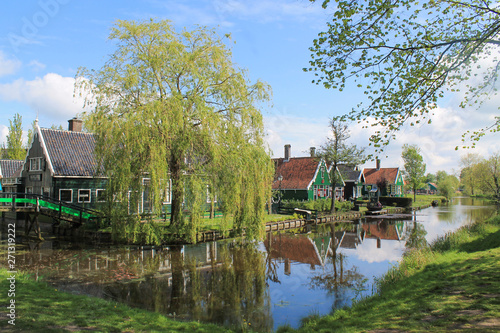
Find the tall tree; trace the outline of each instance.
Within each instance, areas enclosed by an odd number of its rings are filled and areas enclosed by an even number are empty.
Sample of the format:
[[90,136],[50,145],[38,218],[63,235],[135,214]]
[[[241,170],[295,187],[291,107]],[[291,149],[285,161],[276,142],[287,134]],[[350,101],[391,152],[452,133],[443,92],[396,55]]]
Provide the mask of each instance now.
[[343,121],[340,117],[333,117],[330,122],[331,137],[328,137],[326,143],[322,145],[318,154],[318,158],[324,158],[327,163],[331,166],[330,176],[330,180],[334,187],[333,192],[330,213],[335,213],[335,186],[340,181],[337,169],[340,164],[355,165],[365,162],[365,148],[359,148],[353,144],[348,144],[347,142],[350,137],[350,132],[347,123]]
[[448,175],[441,179],[437,185],[438,191],[440,195],[444,196],[448,199],[452,199],[451,198],[456,191],[459,185],[459,181],[456,176],[450,175]]
[[404,174],[406,179],[409,183],[412,190],[414,194],[414,203],[416,200],[416,193],[417,189],[421,186],[425,178],[425,173],[426,165],[423,161],[423,158],[421,154],[421,150],[418,146],[405,144],[403,147],[402,156],[404,163]]
[[476,173],[477,167],[481,159],[480,155],[472,153],[467,153],[461,157],[460,162],[461,169],[460,178],[461,183],[464,187],[465,191],[471,195],[475,195],[475,190],[477,183]]
[[482,189],[483,193],[490,195],[494,197],[496,201],[500,202],[500,153],[497,152],[491,156],[491,157],[480,162],[478,166],[477,179],[479,187]]
[[[130,207],[135,207],[144,188],[142,178],[148,177],[152,204],[156,212],[160,212],[162,202],[171,199],[170,230],[193,240],[199,227],[208,190],[216,194],[226,217],[233,216],[235,228],[246,228],[247,235],[256,236],[263,231],[262,219],[266,200],[270,195],[270,187],[273,169],[269,154],[264,143],[263,119],[259,109],[270,97],[270,87],[262,82],[250,83],[244,72],[232,62],[230,50],[216,31],[200,27],[190,31],[176,32],[169,21],[150,21],[144,22],[117,21],[109,38],[117,42],[117,48],[100,70],[79,69],[77,87],[86,97],[86,103],[94,109],[86,115],[86,127],[95,133],[97,138],[96,150],[110,179],[108,192],[124,202],[130,192]],[[121,226],[122,222],[117,218],[114,225]],[[122,210],[128,208],[128,204],[122,204]]]
[[13,116],[13,120],[9,119],[9,132],[7,136],[7,142],[5,147],[6,155],[7,159],[16,160],[21,160],[25,159],[26,155],[26,151],[24,147],[22,138],[23,136],[22,121],[22,117],[17,113]]
[[[370,139],[377,149],[387,145],[404,123],[408,122],[412,125],[424,120],[430,123],[432,114],[436,111],[438,101],[446,91],[458,91],[457,85],[479,74],[480,80],[468,82],[466,94],[461,106],[474,105],[494,90],[500,67],[498,52],[500,45],[500,13],[496,1],[486,0],[457,1],[453,0],[429,1],[407,0],[396,1],[380,0],[367,0],[353,1],[337,0],[329,7],[330,0],[322,0],[323,8],[333,7],[335,11],[326,31],[320,33],[311,46],[312,58],[309,68],[304,71],[314,71],[318,78],[312,82],[343,91],[349,79],[353,80],[359,87],[363,87],[368,98],[367,105],[353,111],[347,116],[352,119],[363,120],[383,127]],[[496,117],[481,130],[464,134],[463,140],[470,138],[473,143],[488,131],[500,131],[500,117]]]

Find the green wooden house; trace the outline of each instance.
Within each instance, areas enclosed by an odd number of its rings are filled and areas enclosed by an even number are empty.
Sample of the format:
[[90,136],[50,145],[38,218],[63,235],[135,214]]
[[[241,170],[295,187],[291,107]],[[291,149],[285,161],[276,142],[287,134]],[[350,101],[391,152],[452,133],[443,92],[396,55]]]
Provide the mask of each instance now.
[[[272,186],[273,190],[280,191],[282,200],[299,200],[306,201],[332,197],[333,193],[333,189],[328,170],[328,165],[324,160],[313,156],[307,157],[290,157],[290,145],[285,145],[285,157],[273,159],[275,166],[275,176]],[[342,185],[339,185],[338,195],[342,196]]]
[[104,202],[104,193],[107,181],[104,177],[98,175],[96,162],[94,157],[95,139],[93,134],[82,132],[82,121],[78,119],[70,119],[68,131],[40,128],[37,121],[35,125],[35,131],[21,174],[24,189],[26,193],[40,194],[57,200],[90,208],[97,208],[101,202]]
[[[403,185],[404,187],[404,179],[401,170],[398,168],[380,168],[380,160],[377,160],[376,168],[364,168],[363,173],[365,180],[365,184],[363,192],[363,196],[369,196],[370,192],[377,189],[381,190],[380,191],[380,196],[387,196],[404,197]],[[384,184],[385,186],[379,189],[380,184]]]

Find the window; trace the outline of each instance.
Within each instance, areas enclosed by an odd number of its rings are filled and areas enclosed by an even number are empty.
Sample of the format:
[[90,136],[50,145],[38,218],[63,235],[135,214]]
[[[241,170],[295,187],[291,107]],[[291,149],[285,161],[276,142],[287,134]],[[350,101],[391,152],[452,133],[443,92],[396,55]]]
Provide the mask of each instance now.
[[42,158],[40,157],[36,157],[38,158],[30,158],[30,171],[42,171]]
[[91,190],[89,189],[79,189],[78,192],[78,202],[80,203],[91,202]]
[[42,187],[41,190],[41,194],[46,197],[50,197],[50,188],[48,187]]
[[99,202],[105,202],[106,200],[105,194],[105,190],[103,189],[97,189],[96,192],[96,201]]
[[73,190],[69,189],[60,189],[59,192],[59,200],[62,201],[69,203],[73,202]]
[[168,180],[167,185],[165,189],[164,195],[164,199],[163,204],[170,204],[171,202],[171,180]]

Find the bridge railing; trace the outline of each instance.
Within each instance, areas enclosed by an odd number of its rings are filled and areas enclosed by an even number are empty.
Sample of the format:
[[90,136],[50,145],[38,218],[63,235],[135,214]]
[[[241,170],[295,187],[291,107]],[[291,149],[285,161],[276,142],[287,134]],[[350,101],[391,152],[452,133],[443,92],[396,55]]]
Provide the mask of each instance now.
[[33,206],[37,208],[45,208],[56,212],[61,216],[65,214],[70,216],[79,218],[81,224],[86,220],[95,220],[99,221],[103,216],[100,212],[77,205],[65,202],[46,196],[38,194],[26,193],[0,192],[0,204],[4,206],[10,206],[14,212],[17,208],[28,207]]

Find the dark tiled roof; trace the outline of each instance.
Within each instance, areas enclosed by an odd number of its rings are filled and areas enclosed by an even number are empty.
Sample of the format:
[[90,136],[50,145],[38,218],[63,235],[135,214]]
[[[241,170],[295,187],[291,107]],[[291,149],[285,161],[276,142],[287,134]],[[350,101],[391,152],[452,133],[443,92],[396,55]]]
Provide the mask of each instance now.
[[376,184],[379,180],[386,179],[388,184],[395,184],[399,169],[400,168],[381,168],[377,170],[376,168],[366,168],[363,170],[365,178],[365,183],[368,184]]
[[20,160],[0,160],[0,174],[1,174],[3,178],[7,178],[16,177],[15,175],[16,171],[22,167],[24,163],[24,161]]
[[357,182],[361,174],[361,171],[357,170],[352,166],[344,165],[338,165],[338,169],[342,176],[344,181],[348,181]]
[[97,165],[94,157],[95,141],[94,135],[89,133],[46,129],[40,129],[49,156],[53,167],[55,176],[75,176],[92,177],[95,173]]
[[[281,189],[306,189],[314,176],[319,163],[319,159],[312,157],[299,157],[295,158],[291,158],[287,162],[283,158],[273,159],[275,163],[275,173],[276,177],[280,175],[284,178],[281,182]],[[278,180],[273,183],[273,189],[278,189],[280,185]]]

